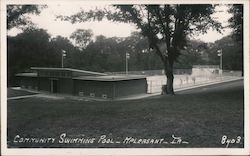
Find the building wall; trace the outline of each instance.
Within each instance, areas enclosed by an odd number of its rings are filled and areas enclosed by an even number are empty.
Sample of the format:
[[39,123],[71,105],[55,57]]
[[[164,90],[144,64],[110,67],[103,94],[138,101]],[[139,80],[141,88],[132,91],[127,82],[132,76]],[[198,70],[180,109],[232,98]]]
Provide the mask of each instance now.
[[129,80],[120,81],[116,82],[115,89],[115,97],[119,97],[132,95],[139,94],[147,93],[147,84],[146,77],[145,79]]
[[105,98],[103,95],[106,95],[106,99],[107,98],[113,98],[113,83],[111,82],[100,81],[82,80],[74,80],[74,95],[81,96],[91,96],[92,93],[94,93],[94,97]]
[[73,83],[72,79],[66,78],[50,78],[43,77],[39,78],[39,90],[44,91],[52,92],[51,91],[51,83],[52,79],[55,80],[53,83],[57,83],[57,86],[56,84],[57,89],[56,93],[73,94]]
[[71,95],[73,94],[73,81],[72,79],[60,78],[58,81],[58,93],[72,94]]
[[36,77],[19,77],[20,85],[21,88],[31,89],[36,90],[38,89],[38,85]]
[[38,77],[39,88],[38,89],[42,91],[45,91],[50,92],[51,91],[51,87],[50,84],[51,86],[50,82],[51,83],[49,79],[44,77],[40,77],[39,79]]
[[71,78],[72,76],[72,72],[70,71],[64,71],[50,70],[38,70],[38,77],[50,77],[65,78]]
[[147,83],[146,78],[142,79],[134,80],[112,81],[105,81],[83,80],[74,80],[67,78],[60,78],[36,77],[20,77],[20,86],[24,88],[37,90],[51,92],[51,79],[53,79],[58,82],[57,83],[57,93],[62,93],[80,96],[83,96],[103,98],[113,99],[114,98],[132,95],[138,94],[147,93]]
[[107,81],[100,81],[80,80],[74,80],[74,95],[83,96],[90,96],[91,92],[95,94],[95,97],[104,98],[103,95],[106,95],[109,99],[126,96],[137,94],[140,94],[147,93],[147,84],[146,79],[139,79],[137,80],[133,80],[115,81],[111,82]]

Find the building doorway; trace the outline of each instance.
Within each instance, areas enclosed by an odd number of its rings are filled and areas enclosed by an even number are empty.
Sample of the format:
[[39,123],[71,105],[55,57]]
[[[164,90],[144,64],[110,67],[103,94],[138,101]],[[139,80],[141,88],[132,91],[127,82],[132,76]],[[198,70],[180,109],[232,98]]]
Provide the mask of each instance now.
[[58,80],[56,79],[51,79],[51,92],[53,93],[57,93],[58,91]]

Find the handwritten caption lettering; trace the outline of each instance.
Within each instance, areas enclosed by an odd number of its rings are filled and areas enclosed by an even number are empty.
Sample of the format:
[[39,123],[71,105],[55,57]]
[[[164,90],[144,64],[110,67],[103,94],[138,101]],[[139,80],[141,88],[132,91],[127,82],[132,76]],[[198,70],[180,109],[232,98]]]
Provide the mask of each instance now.
[[48,144],[52,144],[56,143],[63,144],[92,144],[96,143],[101,144],[189,144],[189,142],[182,139],[182,137],[177,136],[173,135],[169,138],[171,139],[159,138],[139,138],[135,137],[127,136],[123,138],[113,138],[109,136],[105,135],[103,135],[96,137],[90,137],[86,136],[83,134],[77,137],[71,137],[66,134],[67,133],[61,133],[58,138],[52,137],[23,137],[20,135],[16,135],[13,140],[13,142],[17,144],[20,143],[29,143]]
[[234,138],[230,138],[225,135],[223,135],[221,139],[221,143],[222,145],[226,145],[226,149],[227,148],[231,145],[229,144],[241,144],[242,137],[240,136],[238,136]]

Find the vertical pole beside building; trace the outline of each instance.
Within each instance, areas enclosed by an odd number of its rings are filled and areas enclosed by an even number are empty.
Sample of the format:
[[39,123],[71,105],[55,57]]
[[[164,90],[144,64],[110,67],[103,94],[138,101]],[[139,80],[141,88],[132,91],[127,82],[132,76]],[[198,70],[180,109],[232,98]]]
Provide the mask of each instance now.
[[223,68],[223,63],[222,65],[223,61],[222,63],[223,59],[222,57],[223,57],[222,49],[221,49],[216,52],[218,52],[218,56],[220,56],[220,65],[219,69],[220,67],[219,74],[222,74]]
[[130,58],[130,54],[126,52],[126,75],[128,75],[128,59]]
[[66,51],[64,50],[62,50],[61,64],[61,68],[64,68],[64,58],[66,55]]
[[221,61],[223,61],[222,57],[223,59],[223,54],[221,49],[220,63],[220,67],[222,71],[223,69],[223,62]]

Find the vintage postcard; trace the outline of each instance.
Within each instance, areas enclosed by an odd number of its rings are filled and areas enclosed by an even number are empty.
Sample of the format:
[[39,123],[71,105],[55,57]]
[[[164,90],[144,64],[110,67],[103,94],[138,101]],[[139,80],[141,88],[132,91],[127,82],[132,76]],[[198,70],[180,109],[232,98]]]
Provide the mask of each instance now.
[[183,1],[179,0],[163,1],[142,0],[138,1],[64,0],[46,1],[18,0],[2,0],[1,5],[1,155],[7,156],[18,155],[195,155],[249,155],[249,10],[249,0],[230,0],[226,1],[214,0],[203,1],[199,0]]

